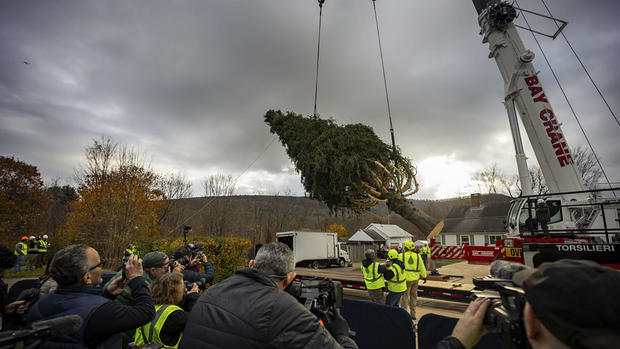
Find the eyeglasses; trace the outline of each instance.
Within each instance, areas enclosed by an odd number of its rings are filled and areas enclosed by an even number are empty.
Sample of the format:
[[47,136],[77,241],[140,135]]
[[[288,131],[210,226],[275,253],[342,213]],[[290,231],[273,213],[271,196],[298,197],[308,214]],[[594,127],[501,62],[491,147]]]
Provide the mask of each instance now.
[[99,267],[103,267],[105,265],[106,261],[105,259],[101,259],[100,261],[101,262],[96,265],[88,269],[88,273],[89,272]]

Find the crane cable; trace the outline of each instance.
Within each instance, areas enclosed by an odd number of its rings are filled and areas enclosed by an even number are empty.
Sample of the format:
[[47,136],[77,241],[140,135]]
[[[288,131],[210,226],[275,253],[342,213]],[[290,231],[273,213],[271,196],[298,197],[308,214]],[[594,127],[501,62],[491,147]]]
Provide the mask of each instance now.
[[313,117],[317,119],[317,103],[318,87],[319,69],[320,47],[321,34],[322,16],[322,10],[325,0],[318,0],[318,4],[320,9],[319,14],[318,37],[317,49],[316,70],[315,84],[314,99],[314,104]]
[[[389,96],[383,53],[376,6],[376,0],[372,0],[374,16],[376,27],[382,72],[387,109],[390,129],[390,133],[392,145],[392,155],[395,168],[397,165],[397,158],[396,156],[397,152],[396,148],[394,130],[392,120]],[[395,173],[397,189],[390,199],[387,204],[388,208],[387,220],[389,221],[390,211],[396,198],[400,196],[401,187],[401,177],[396,173],[399,171],[394,171]],[[415,173],[413,173],[414,179],[415,181]]]
[[396,149],[394,131],[392,121],[391,112],[387,82],[383,56],[381,40],[378,20],[376,7],[375,0],[372,0],[373,7],[377,33],[379,50],[383,77],[384,87],[386,99],[388,116],[389,120],[390,129],[390,133],[391,137],[393,154],[396,155]]
[[[567,38],[563,31],[560,33],[573,53],[596,90],[606,106],[610,113],[613,119],[615,119],[616,123],[620,126],[620,121],[617,117],[613,111],[592,77],[591,76],[588,71],[584,64],[576,52]],[[552,13],[547,5],[544,0],[540,0],[546,9],[550,17],[553,17]],[[554,22],[559,29],[559,26],[555,20]]]
[[[578,125],[587,142],[588,145],[594,156],[609,187],[613,190],[613,187],[594,149],[571,103],[548,59],[541,45],[531,27],[526,17],[524,12],[520,10],[521,16],[522,16],[533,37],[533,38],[541,52],[551,72],[563,95]],[[521,7],[516,0],[514,2],[520,9]],[[616,193],[612,190],[614,197],[616,197]]]

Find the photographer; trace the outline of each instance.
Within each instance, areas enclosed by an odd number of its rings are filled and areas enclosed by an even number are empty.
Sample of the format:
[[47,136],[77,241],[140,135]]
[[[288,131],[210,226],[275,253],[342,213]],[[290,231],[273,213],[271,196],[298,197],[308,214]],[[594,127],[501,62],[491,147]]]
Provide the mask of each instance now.
[[[617,297],[620,290],[620,272],[611,268],[603,267],[591,261],[563,259],[555,262],[545,263],[535,270],[529,268],[516,272],[511,278],[515,285],[522,287],[525,299],[525,305],[518,316],[524,327],[527,341],[532,349],[545,348],[612,348],[620,342],[620,302]],[[480,339],[485,332],[483,325],[488,308],[491,303],[488,299],[478,298],[469,305],[465,313],[456,325],[451,336],[446,338],[437,344],[436,349],[472,348]]]
[[284,290],[295,278],[295,260],[292,251],[284,244],[276,242],[263,245],[258,252],[255,260],[251,260],[248,268],[240,269],[231,277],[207,289],[195,305],[191,313],[179,347],[185,348],[218,347],[225,348],[357,348],[356,344],[349,338],[349,326],[335,309],[328,318],[324,319],[325,327],[320,324],[318,318]]
[[[185,285],[181,274],[177,273],[167,273],[158,277],[151,283],[150,288],[155,307],[156,314],[153,322],[147,324],[135,330],[134,345],[139,346],[143,346],[146,344],[162,344],[167,347],[176,348],[181,338],[182,333],[188,320],[189,312],[198,298],[198,287],[194,283],[190,291],[186,291]],[[153,331],[151,331],[151,326],[154,326]]]
[[[157,277],[169,271],[169,259],[163,252],[155,251],[147,253],[142,261],[143,273],[143,278],[147,286]],[[125,305],[133,305],[134,301],[131,290],[128,285],[117,298],[116,296],[115,302]],[[123,278],[123,270],[119,270],[117,274],[108,281],[104,287],[107,287],[117,280]]]
[[[66,315],[76,314],[82,318],[82,326],[78,332],[60,337],[53,337],[40,348],[119,348],[121,344],[121,332],[141,326],[152,320],[154,316],[154,305],[147,286],[142,276],[142,261],[135,256],[130,257],[125,268],[126,279],[119,279],[105,287],[103,293],[95,286],[101,282],[101,272],[105,263],[94,248],[82,244],[69,246],[55,254],[50,270],[50,275],[59,285],[57,289],[41,299],[32,306],[28,315],[28,320],[30,324],[36,321],[50,319]],[[111,300],[122,291],[126,283],[130,289],[135,302],[135,306],[123,306]]]
[[[193,253],[191,249],[187,247],[180,247],[174,254],[174,260],[183,266],[182,272],[184,280],[192,283],[197,282],[201,282],[205,284],[213,282],[214,276],[214,272],[211,264],[204,253],[197,254]],[[201,273],[190,269],[194,268],[198,265],[198,271],[201,263],[204,266],[205,272]]]

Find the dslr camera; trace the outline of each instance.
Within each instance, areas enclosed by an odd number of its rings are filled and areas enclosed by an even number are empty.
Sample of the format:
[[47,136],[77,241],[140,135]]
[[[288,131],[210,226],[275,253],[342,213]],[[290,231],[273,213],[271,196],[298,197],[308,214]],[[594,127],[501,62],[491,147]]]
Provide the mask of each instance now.
[[328,314],[335,314],[336,310],[342,307],[343,295],[341,281],[336,281],[326,278],[301,278],[303,279],[293,281],[287,286],[286,291],[294,297],[309,310],[320,319],[327,319]]
[[520,349],[523,348],[530,348],[526,335],[523,314],[523,309],[526,302],[525,294],[523,289],[514,284],[512,280],[492,277],[474,277],[473,282],[476,287],[471,297],[473,300],[477,298],[488,298],[491,302],[486,312],[483,324],[484,328],[490,333],[496,334],[500,341],[508,348]]
[[181,265],[185,266],[189,265],[190,261],[190,257],[188,256],[183,256],[177,259],[176,260],[174,254],[172,254],[168,256],[169,260],[169,265],[170,271],[172,271],[176,265],[177,263]]
[[201,278],[201,279],[195,282],[184,281],[185,287],[187,291],[191,290],[193,283],[195,283],[200,291],[206,289],[207,284],[208,284],[205,278]]

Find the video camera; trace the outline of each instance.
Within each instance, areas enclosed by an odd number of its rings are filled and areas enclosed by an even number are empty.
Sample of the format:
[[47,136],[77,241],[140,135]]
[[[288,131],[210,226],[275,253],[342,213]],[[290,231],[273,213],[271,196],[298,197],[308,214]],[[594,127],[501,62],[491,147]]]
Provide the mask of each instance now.
[[320,319],[326,319],[328,313],[335,314],[336,310],[342,307],[343,297],[342,286],[340,282],[325,278],[307,278],[309,279],[294,280],[287,286],[286,291],[294,297],[309,310]]
[[530,348],[526,335],[523,316],[523,309],[526,302],[524,290],[513,283],[512,279],[507,279],[491,277],[474,277],[473,282],[478,291],[474,291],[472,295],[472,300],[478,298],[488,298],[491,302],[486,312],[483,324],[484,328],[490,333],[494,333],[507,348],[512,348],[516,349],[525,348]]
[[185,287],[187,291],[191,290],[194,283],[197,285],[198,289],[202,290],[206,289],[207,284],[208,284],[205,278],[201,278],[201,279],[195,282],[184,281]]
[[191,253],[193,258],[197,257],[201,259],[204,255],[204,246],[202,242],[199,242],[196,244],[191,243],[187,245],[187,246]]

